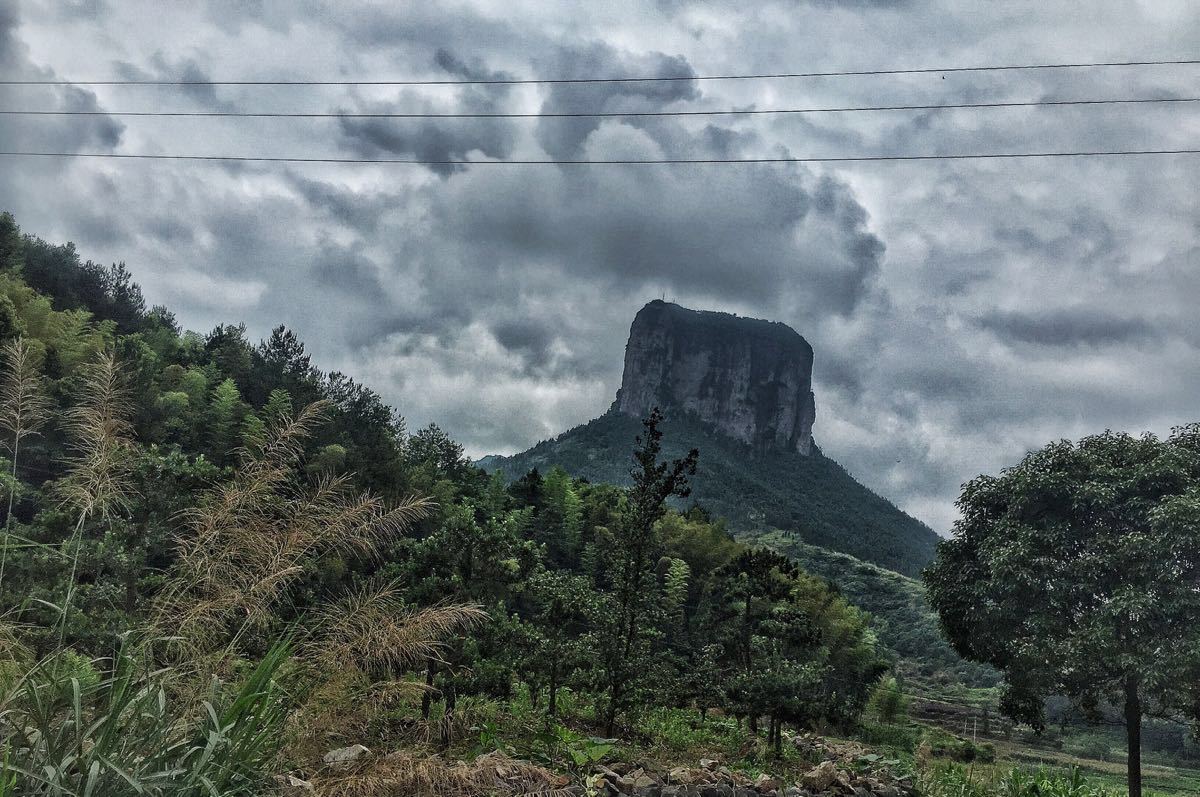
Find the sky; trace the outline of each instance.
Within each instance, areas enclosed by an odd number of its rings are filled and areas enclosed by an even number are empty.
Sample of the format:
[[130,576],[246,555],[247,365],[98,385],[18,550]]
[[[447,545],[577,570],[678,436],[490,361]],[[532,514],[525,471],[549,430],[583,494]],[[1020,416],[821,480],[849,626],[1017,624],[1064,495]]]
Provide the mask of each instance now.
[[[321,368],[347,372],[376,389],[416,428],[436,421],[475,455],[516,452],[606,411],[619,384],[623,347],[634,312],[651,298],[786,322],[814,345],[817,444],[870,487],[944,534],[952,527],[960,484],[980,473],[995,472],[1045,442],[1112,429],[1161,434],[1200,417],[1200,210],[1200,155],[898,163],[607,166],[239,164],[0,157],[0,202],[30,234],[75,244],[86,259],[127,263],[151,304],[166,304],[190,330],[245,320],[255,341],[281,323],[299,333]],[[37,3],[0,0],[0,71],[4,79],[363,80],[677,76],[1198,58],[1200,23],[1193,0],[967,3],[956,0],[838,0],[599,2],[330,3],[210,0],[185,4],[106,0]],[[118,111],[618,112],[1196,96],[1200,65],[766,80],[412,87],[0,86],[0,108],[103,111],[90,117],[0,117],[1,150],[448,160],[726,158],[1192,148],[1200,146],[1200,103],[720,117],[461,119],[153,119],[110,116]]]

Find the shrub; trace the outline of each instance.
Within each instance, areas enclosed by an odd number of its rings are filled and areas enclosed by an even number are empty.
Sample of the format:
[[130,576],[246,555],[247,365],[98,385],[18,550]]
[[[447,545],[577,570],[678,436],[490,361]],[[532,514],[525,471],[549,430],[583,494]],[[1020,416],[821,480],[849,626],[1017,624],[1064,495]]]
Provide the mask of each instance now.
[[185,797],[219,794],[226,797],[259,794],[270,761],[275,756],[286,705],[273,676],[291,652],[289,644],[276,644],[235,690],[214,679],[206,699],[191,704],[172,695],[175,671],[152,668],[138,646],[127,642],[113,660],[89,662],[63,650],[33,665],[0,701],[0,736],[6,740],[5,758],[0,764],[0,794],[41,795],[100,795],[118,797],[154,793]]

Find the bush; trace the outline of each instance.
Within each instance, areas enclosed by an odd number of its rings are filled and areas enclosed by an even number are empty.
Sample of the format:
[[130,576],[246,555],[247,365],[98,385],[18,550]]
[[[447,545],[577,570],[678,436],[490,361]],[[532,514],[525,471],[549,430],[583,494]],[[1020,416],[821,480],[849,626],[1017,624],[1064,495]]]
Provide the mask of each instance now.
[[995,761],[995,749],[991,743],[978,744],[971,741],[954,736],[941,729],[929,729],[926,733],[926,741],[932,754],[937,757],[950,759],[954,761],[966,763],[975,762],[990,763]]
[[891,725],[873,722],[864,722],[860,726],[857,734],[860,740],[869,745],[877,747],[884,747],[911,753],[915,748],[920,736],[920,730],[911,726]]
[[896,678],[892,676],[888,676],[880,681],[873,690],[869,699],[868,708],[869,713],[884,724],[891,724],[902,718],[907,717],[909,702],[908,696],[904,694],[902,689]]

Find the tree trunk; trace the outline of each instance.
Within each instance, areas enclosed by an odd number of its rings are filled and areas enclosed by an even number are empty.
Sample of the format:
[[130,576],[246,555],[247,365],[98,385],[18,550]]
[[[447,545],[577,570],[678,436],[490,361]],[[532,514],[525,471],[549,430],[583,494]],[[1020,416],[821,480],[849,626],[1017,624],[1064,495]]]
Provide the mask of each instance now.
[[549,681],[548,688],[549,692],[548,699],[548,714],[551,718],[555,717],[556,713],[557,672],[558,668],[557,661],[551,665],[549,676]]
[[433,690],[435,671],[435,665],[431,660],[427,665],[425,683],[425,688],[423,691],[421,705],[422,719],[426,721],[429,719],[431,705],[434,689]]
[[1129,797],[1142,797],[1141,752],[1141,728],[1142,710],[1138,690],[1138,680],[1136,676],[1131,675],[1126,677],[1125,688],[1125,706],[1124,710],[1127,733],[1127,781]]

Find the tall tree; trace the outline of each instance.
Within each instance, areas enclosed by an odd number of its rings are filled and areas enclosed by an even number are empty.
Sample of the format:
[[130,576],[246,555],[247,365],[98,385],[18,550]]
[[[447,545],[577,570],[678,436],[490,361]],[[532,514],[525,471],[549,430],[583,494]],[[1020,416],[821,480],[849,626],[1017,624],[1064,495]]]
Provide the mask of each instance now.
[[606,721],[607,734],[612,737],[618,712],[623,709],[634,684],[644,671],[640,666],[643,622],[653,582],[652,564],[658,562],[656,525],[666,512],[666,501],[673,496],[683,498],[690,495],[689,478],[695,474],[699,452],[693,448],[684,458],[659,463],[663,433],[659,427],[665,418],[657,406],[643,422],[644,432],[635,439],[634,465],[630,472],[634,484],[628,489],[625,513],[614,530],[618,545],[615,584],[616,590],[614,619],[617,623],[604,666],[607,696]]
[[1200,424],[1175,429],[1168,439],[1112,433],[1050,444],[997,476],[980,476],[963,487],[953,539],[941,544],[936,561],[925,573],[931,600],[954,647],[965,657],[993,665],[1005,673],[1006,689],[1001,708],[1012,718],[1043,728],[1045,697],[1061,693],[1094,715],[1107,706],[1119,707],[1124,717],[1128,744],[1127,778],[1130,797],[1141,797],[1140,741],[1142,717],[1148,714],[1197,713],[1195,686],[1200,668]]

